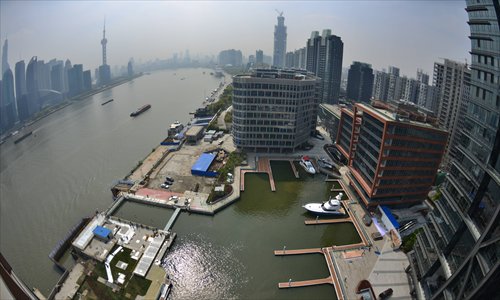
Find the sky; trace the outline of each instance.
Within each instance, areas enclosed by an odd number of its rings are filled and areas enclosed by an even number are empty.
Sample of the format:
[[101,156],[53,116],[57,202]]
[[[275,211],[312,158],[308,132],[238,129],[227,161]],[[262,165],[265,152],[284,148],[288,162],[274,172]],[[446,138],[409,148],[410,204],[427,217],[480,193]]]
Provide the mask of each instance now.
[[344,41],[343,67],[349,67],[353,60],[372,64],[374,69],[381,70],[391,65],[399,67],[403,76],[415,77],[417,67],[432,75],[433,63],[446,58],[464,62],[470,60],[469,30],[464,0],[433,1],[429,0],[399,1],[393,0],[377,1],[142,1],[22,1],[0,0],[0,37],[2,45],[7,37],[9,45],[8,55],[11,68],[21,59],[28,61],[33,55],[48,62],[51,58],[70,59],[73,64],[82,63],[85,69],[93,69],[101,64],[101,41],[104,19],[106,20],[107,56],[109,65],[126,65],[131,56],[137,61],[170,58],[173,54],[189,50],[192,58],[198,55],[216,55],[223,49],[240,49],[246,57],[261,48],[266,55],[272,55],[274,26],[277,22],[277,11],[283,11],[287,28],[287,51],[291,51],[305,46],[311,31],[329,29]]

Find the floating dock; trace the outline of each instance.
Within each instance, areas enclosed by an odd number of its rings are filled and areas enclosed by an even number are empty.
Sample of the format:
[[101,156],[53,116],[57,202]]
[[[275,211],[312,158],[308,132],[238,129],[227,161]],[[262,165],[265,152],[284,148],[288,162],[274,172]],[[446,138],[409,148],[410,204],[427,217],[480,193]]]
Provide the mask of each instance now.
[[171,229],[181,211],[181,208],[176,208],[173,214],[170,219],[166,225],[164,229],[164,231],[167,231]]

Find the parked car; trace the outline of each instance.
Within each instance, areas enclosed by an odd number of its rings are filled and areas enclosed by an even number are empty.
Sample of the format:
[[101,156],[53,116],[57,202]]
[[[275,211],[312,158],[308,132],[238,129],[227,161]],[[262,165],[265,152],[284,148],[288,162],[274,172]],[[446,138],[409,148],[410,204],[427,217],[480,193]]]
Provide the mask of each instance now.
[[165,177],[166,181],[174,182],[174,179],[171,177],[167,176]]
[[389,297],[393,294],[393,292],[392,288],[390,288],[380,293],[379,296],[380,299],[385,299]]
[[170,186],[167,184],[164,183],[160,185],[161,188],[168,189]]

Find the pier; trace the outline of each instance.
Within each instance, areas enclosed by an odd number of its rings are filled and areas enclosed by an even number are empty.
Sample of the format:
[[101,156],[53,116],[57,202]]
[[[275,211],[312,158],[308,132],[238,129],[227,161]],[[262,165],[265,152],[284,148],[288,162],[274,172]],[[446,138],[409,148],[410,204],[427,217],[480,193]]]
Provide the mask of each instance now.
[[245,185],[244,180],[246,172],[247,173],[265,173],[268,175],[270,184],[271,191],[275,192],[276,191],[275,182],[273,176],[272,170],[270,164],[270,159],[268,158],[258,158],[258,159],[255,170],[248,169],[242,170],[240,172],[241,181],[240,182],[240,191],[244,191]]
[[324,219],[306,220],[304,221],[305,225],[316,225],[325,224],[344,223],[352,223],[352,220],[349,216],[348,218],[336,219]]
[[327,247],[323,248],[298,249],[288,250],[285,249],[281,250],[275,250],[274,254],[278,256],[287,255],[314,254],[323,254],[327,263],[330,275],[330,276],[325,278],[301,281],[291,281],[278,283],[278,287],[281,289],[288,288],[302,287],[318,285],[327,284],[332,284],[335,288],[336,295],[338,300],[345,300],[344,295],[345,293],[342,288],[338,279],[339,273],[336,268],[334,264],[334,259],[330,252],[334,249],[331,247]]
[[169,231],[175,222],[179,214],[180,214],[181,208],[177,207],[179,208],[176,208],[173,214],[170,219],[166,225],[164,229],[164,231]]

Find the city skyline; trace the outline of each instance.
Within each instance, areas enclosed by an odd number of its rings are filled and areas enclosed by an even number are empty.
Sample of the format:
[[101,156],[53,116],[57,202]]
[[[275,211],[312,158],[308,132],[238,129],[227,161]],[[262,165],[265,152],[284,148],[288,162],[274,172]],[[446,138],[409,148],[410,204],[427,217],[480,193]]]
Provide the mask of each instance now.
[[[25,2],[1,1],[1,40],[9,39],[9,64],[35,56],[48,60],[54,57],[78,61],[93,69],[99,66],[101,59],[99,42],[102,37],[102,21],[105,16],[110,43],[107,48],[111,65],[126,65],[131,56],[140,61],[169,58],[174,54],[189,49],[192,57],[210,55],[216,56],[221,50],[234,48],[242,51],[246,58],[260,48],[267,55],[273,55],[273,31],[276,20],[276,9],[284,12],[288,29],[287,50],[292,51],[304,47],[311,31],[321,28],[332,28],[332,33],[342,37],[345,44],[344,66],[348,66],[354,61],[363,61],[371,64],[377,70],[393,65],[399,67],[404,75],[411,76],[420,68],[430,74],[435,61],[442,57],[464,62],[469,56],[470,42],[462,32],[469,32],[464,3],[457,1],[417,2],[341,2],[225,2],[152,2],[146,3],[124,2]],[[137,18],[136,15],[147,15],[147,18]],[[231,38],[238,34],[245,38]]]

